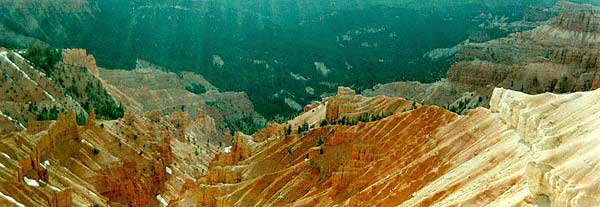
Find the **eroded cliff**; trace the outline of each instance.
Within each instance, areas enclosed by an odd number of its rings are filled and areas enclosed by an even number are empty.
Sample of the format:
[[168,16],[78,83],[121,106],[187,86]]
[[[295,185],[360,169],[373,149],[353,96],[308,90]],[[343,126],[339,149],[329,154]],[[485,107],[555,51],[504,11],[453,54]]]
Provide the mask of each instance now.
[[[280,131],[269,129],[271,139],[241,147],[248,139],[237,138],[233,148],[222,152],[213,161],[208,173],[218,175],[219,179],[210,176],[199,180],[200,189],[192,188],[183,193],[174,204],[187,205],[220,206],[330,206],[338,205],[365,206],[593,206],[598,202],[598,182],[594,179],[599,161],[593,156],[597,146],[598,118],[600,90],[561,95],[550,94],[530,95],[500,88],[494,90],[491,100],[491,109],[478,108],[461,117],[442,108],[431,106],[420,106],[413,110],[397,113],[381,120],[372,122],[362,122],[354,126],[330,126],[317,128],[304,133],[283,136]],[[233,154],[235,162],[223,162],[218,160],[230,160]]]

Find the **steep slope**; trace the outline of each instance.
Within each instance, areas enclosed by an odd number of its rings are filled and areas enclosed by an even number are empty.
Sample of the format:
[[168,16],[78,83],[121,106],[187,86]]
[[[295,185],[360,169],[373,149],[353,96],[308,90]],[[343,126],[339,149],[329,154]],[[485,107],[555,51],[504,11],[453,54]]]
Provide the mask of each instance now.
[[546,25],[542,25],[532,30],[512,34],[507,37],[494,40],[483,43],[468,43],[462,46],[456,55],[456,61],[447,73],[446,79],[430,84],[423,84],[416,82],[401,82],[379,85],[371,89],[363,91],[363,94],[371,96],[376,95],[398,96],[421,102],[443,106],[459,113],[466,112],[465,108],[472,108],[476,106],[488,106],[490,96],[494,87],[502,87],[534,94],[549,92],[561,93],[594,89],[599,87],[598,67],[597,62],[600,46],[597,39],[599,35],[598,24],[597,7],[566,2],[560,2],[553,7],[552,12],[562,12]]
[[[0,206],[7,206],[116,206],[165,206],[167,202],[177,197],[180,191],[206,173],[209,162],[218,149],[216,146],[229,143],[231,139],[229,128],[234,129],[238,126],[258,126],[265,120],[252,110],[252,105],[243,93],[221,93],[217,91],[195,94],[188,91],[199,91],[201,87],[211,89],[212,85],[200,76],[186,73],[184,77],[154,69],[143,69],[130,72],[111,71],[120,77],[104,81],[106,70],[98,67],[94,57],[79,49],[54,50],[36,45],[26,51],[0,49],[0,68],[2,72],[0,88],[0,184]],[[185,98],[172,101],[164,100],[165,95],[180,96]],[[188,103],[188,107],[184,111],[178,106]],[[113,117],[114,109],[122,114]],[[146,67],[155,67],[149,64],[141,62]],[[115,79],[119,87],[111,84]],[[146,87],[145,91],[135,87]]]
[[[140,112],[134,115],[126,114],[124,118],[112,121],[97,120],[95,110],[102,112],[98,117],[104,119],[116,118],[107,113],[115,103],[111,95],[105,90],[93,57],[82,50],[63,50],[61,62],[47,64],[48,56],[48,51],[34,54],[33,49],[23,52],[0,49],[1,83],[0,127],[1,131],[0,150],[2,157],[0,161],[0,189],[2,206],[68,206],[113,205],[156,206],[174,197],[187,180],[193,180],[205,173],[209,159],[214,151],[213,145],[224,139],[222,134],[217,132],[215,120],[202,111],[194,111],[194,117],[179,111],[166,116],[156,113]],[[31,62],[22,56],[30,56]]]
[[[2,76],[0,76],[0,110],[2,117],[11,120],[21,130],[25,130],[30,121],[41,120],[55,120],[58,113],[73,109],[76,113],[79,121],[84,120],[90,110],[95,107],[99,118],[106,119],[114,119],[122,116],[122,109],[113,98],[113,97],[104,90],[104,86],[98,78],[89,72],[85,65],[79,65],[71,63],[71,54],[76,50],[67,50],[54,52],[66,58],[41,68],[40,63],[46,64],[45,60],[34,63],[24,57],[34,50],[21,51],[7,50],[3,48],[0,51],[0,69],[2,69]],[[39,55],[45,58],[47,56]]]
[[28,0],[24,1],[2,0],[0,4],[0,35],[0,42],[5,46],[20,47],[24,47],[37,41],[58,42],[70,42],[81,39],[81,36],[89,33],[90,29],[82,25],[91,25],[95,17],[93,13],[99,11],[94,1],[80,0],[46,0],[34,1]]
[[598,173],[599,160],[593,155],[598,147],[598,140],[595,135],[599,133],[597,114],[600,110],[600,90],[561,95],[548,94],[530,95],[504,89],[495,89],[491,101],[491,109],[478,108],[461,117],[440,107],[422,106],[410,111],[398,113],[378,121],[358,124],[354,126],[330,126],[314,129],[306,133],[283,136],[280,130],[266,129],[269,139],[256,143],[249,137],[237,135],[233,146],[216,157],[210,165],[208,176],[198,181],[201,187],[188,189],[172,205],[233,206],[330,206],[337,205],[362,206],[592,206],[599,202],[598,182],[594,175]]
[[101,205],[158,206],[176,196],[185,183],[194,180],[204,172],[214,148],[208,141],[220,136],[216,131],[213,119],[200,112],[195,119],[184,113],[178,112],[170,116],[161,116],[151,112],[143,116],[128,115],[124,118],[116,121],[105,121],[95,120],[92,112],[85,126],[77,126],[74,112],[60,115],[58,121],[33,122],[26,132],[3,134],[0,143],[1,156],[0,161],[0,192],[3,196],[0,200],[1,205],[34,206],[82,206]]

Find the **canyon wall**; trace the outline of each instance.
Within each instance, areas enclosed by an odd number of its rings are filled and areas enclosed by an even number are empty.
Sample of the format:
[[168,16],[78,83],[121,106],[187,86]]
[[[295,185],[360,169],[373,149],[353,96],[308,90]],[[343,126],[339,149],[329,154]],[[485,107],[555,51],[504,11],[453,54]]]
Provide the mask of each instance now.
[[489,107],[490,98],[494,87],[501,87],[532,94],[537,94],[546,92],[561,93],[592,90],[599,87],[600,81],[598,61],[600,48],[600,32],[597,25],[600,20],[595,6],[559,2],[550,11],[560,14],[547,23],[530,30],[511,34],[507,37],[493,40],[482,43],[467,43],[460,48],[454,58],[455,62],[447,73],[446,78],[434,83],[402,82],[382,84],[361,92],[367,96],[384,95],[394,97],[402,97],[422,103],[439,105],[459,113],[466,113],[467,109],[479,106]]

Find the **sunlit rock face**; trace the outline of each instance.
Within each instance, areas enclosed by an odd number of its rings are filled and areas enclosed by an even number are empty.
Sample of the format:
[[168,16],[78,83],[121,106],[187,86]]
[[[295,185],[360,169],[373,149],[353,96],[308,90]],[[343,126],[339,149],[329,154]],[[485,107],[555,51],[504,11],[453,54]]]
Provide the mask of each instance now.
[[[599,202],[598,182],[595,178],[599,161],[595,156],[598,146],[599,120],[597,115],[600,110],[600,90],[561,95],[549,94],[529,95],[519,92],[496,88],[491,99],[491,109],[479,108],[472,110],[466,115],[460,116],[438,107],[420,106],[413,110],[397,113],[381,120],[350,126],[327,126],[288,136],[275,135],[281,132],[270,130],[274,138],[255,143],[237,137],[232,151],[222,152],[214,161],[209,170],[209,176],[198,180],[199,188],[189,188],[173,202],[182,206],[333,206],[337,205],[356,206],[580,206],[593,206]],[[239,147],[245,144],[250,147]]]

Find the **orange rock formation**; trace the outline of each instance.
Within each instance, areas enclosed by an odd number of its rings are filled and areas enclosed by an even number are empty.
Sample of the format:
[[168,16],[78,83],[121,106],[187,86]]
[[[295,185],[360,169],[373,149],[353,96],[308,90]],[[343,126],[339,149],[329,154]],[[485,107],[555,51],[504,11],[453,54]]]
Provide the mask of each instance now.
[[[439,107],[421,106],[414,110],[397,113],[380,121],[363,123],[353,126],[331,126],[314,129],[307,133],[263,141],[251,149],[250,156],[234,156],[236,161],[211,165],[208,173],[222,175],[218,180],[210,176],[199,180],[200,189],[192,188],[182,193],[172,204],[182,206],[379,206],[592,206],[600,202],[597,190],[599,183],[594,179],[599,161],[593,154],[598,142],[594,135],[599,133],[595,116],[600,109],[597,103],[600,97],[600,90],[563,95],[543,94],[534,96],[503,89],[495,89],[491,102],[491,109],[477,108],[462,117]],[[222,153],[214,160],[220,160],[231,155],[247,154],[247,149],[237,146],[227,153]],[[244,143],[238,139],[236,146]],[[578,146],[575,153],[572,146]]]

